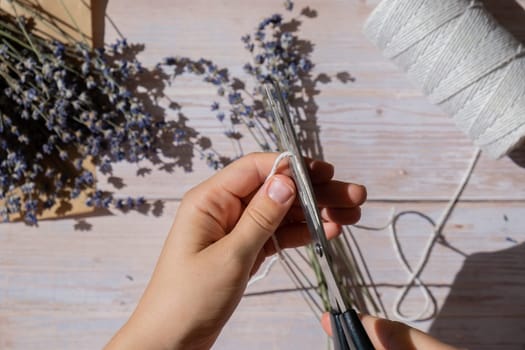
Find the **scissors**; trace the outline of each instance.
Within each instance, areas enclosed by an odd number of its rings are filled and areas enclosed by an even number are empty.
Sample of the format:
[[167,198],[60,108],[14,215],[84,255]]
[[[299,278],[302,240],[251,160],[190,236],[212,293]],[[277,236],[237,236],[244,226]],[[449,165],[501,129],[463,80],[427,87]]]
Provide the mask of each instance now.
[[277,82],[269,77],[263,86],[267,108],[273,121],[275,133],[277,137],[280,150],[289,152],[291,156],[290,160],[293,177],[299,194],[299,198],[312,239],[313,248],[326,281],[328,292],[330,308],[330,316],[335,350],[374,350],[373,346],[356,312],[346,301],[337,282],[332,264],[334,253],[326,237],[309,176],[299,148],[287,105]]

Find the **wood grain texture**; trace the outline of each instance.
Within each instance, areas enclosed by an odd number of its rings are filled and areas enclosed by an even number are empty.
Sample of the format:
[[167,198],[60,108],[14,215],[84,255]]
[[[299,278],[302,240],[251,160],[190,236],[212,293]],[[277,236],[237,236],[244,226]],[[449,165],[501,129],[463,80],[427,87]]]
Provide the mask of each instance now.
[[[90,9],[91,5],[91,0],[84,0],[76,2],[64,2],[68,4],[67,11],[59,0],[28,0],[24,1],[24,6],[10,3],[8,0],[0,0],[0,8],[9,13],[23,15],[27,17],[32,17],[32,11],[40,10],[42,18],[47,22],[54,23],[60,30],[60,35],[56,30],[52,30],[48,23],[44,24],[38,19],[35,22],[35,28],[40,34],[50,38],[63,39],[66,37],[62,33],[81,41],[90,41],[93,37],[93,33],[92,18]],[[73,22],[72,18],[76,19]]]
[[[13,349],[100,348],[131,313],[148,280],[177,206],[177,202],[168,202],[162,217],[157,218],[136,213],[107,215],[88,220],[93,225],[90,231],[74,231],[75,220],[46,221],[37,229],[18,224],[2,225],[0,240],[0,344],[2,348]],[[441,245],[436,247],[422,278],[431,288],[442,311],[448,310],[450,301],[460,315],[447,312],[443,319],[438,316],[436,325],[451,319],[476,321],[479,306],[483,306],[484,314],[480,321],[512,319],[518,326],[525,310],[525,302],[520,296],[523,292],[525,225],[522,204],[494,205],[475,203],[461,203],[443,233],[454,250]],[[252,349],[280,349],[288,345],[292,348],[318,349],[324,346],[325,340],[316,320],[282,269],[277,265],[268,278],[250,287],[243,302],[217,343],[216,349],[234,349],[244,347]],[[406,274],[395,258],[388,232],[366,232],[354,230],[388,311],[407,278]],[[426,223],[414,217],[406,217],[400,224],[401,238],[411,264],[417,260],[430,228]],[[363,224],[381,224],[389,219],[392,204],[371,203],[364,207]],[[417,209],[436,220],[445,206],[438,203],[418,204],[395,204],[398,211]],[[415,291],[410,296],[403,310],[413,312],[421,308],[423,300]],[[516,347],[524,338],[516,331],[513,337]],[[448,328],[441,326],[436,333],[446,338]],[[427,329],[433,324],[429,322],[415,324],[418,328]],[[453,334],[468,338],[470,333],[453,330]],[[480,327],[474,334],[482,334],[485,329]],[[467,298],[470,308],[461,306]],[[507,241],[507,237],[513,238],[519,244]],[[466,277],[461,271],[469,265]],[[469,329],[475,328],[475,321]]]
[[[90,217],[41,222],[37,229],[18,224],[0,225],[0,349],[100,349],[131,313],[147,282],[181,197],[186,190],[213,173],[197,156],[193,161],[193,172],[187,173],[177,167],[173,173],[156,171],[145,177],[136,176],[137,165],[121,165],[115,170],[126,185],[118,194],[143,194],[150,200],[167,198],[160,216],[101,211]],[[397,211],[417,209],[436,220],[460,180],[473,152],[472,144],[454,126],[452,120],[428,103],[397,69],[363,38],[361,30],[362,23],[378,1],[337,0],[325,1],[295,2],[299,9],[307,5],[318,11],[318,17],[303,22],[300,35],[314,43],[315,72],[333,76],[345,70],[356,78],[356,82],[344,84],[335,79],[331,83],[319,86],[320,93],[316,96],[322,155],[335,164],[337,177],[367,185],[371,201],[364,207],[362,223],[377,226],[387,222],[393,206]],[[524,343],[525,300],[522,295],[525,287],[525,202],[524,169],[509,159],[494,161],[483,157],[464,196],[444,230],[449,246],[437,245],[422,278],[430,286],[439,307],[438,318],[414,325],[455,344],[474,349],[522,349]],[[112,0],[108,4],[108,13],[131,42],[144,43],[146,47],[140,56],[145,65],[153,65],[165,56],[176,54],[194,57],[208,57],[242,77],[241,67],[248,58],[238,38],[252,29],[260,18],[281,9],[281,0],[255,1],[224,0],[216,1],[157,0],[139,1]],[[216,344],[215,349],[319,349],[326,347],[326,340],[316,320],[280,266],[276,266],[268,278],[252,286]],[[408,276],[397,262],[388,231],[368,232],[354,230],[388,311]],[[232,155],[231,145],[222,134],[223,130],[210,113],[208,104],[214,99],[214,91],[196,79],[182,78],[166,91],[183,106],[190,127],[211,138],[215,148]],[[429,234],[429,224],[415,217],[405,217],[400,222],[401,238],[411,265],[416,262]],[[503,20],[523,19],[512,7],[515,1],[486,1],[490,10],[498,10]],[[420,309],[423,298],[414,290],[403,309],[409,313]],[[106,22],[106,41],[112,41],[117,35]],[[246,137],[243,143],[247,152],[258,148]],[[513,29],[519,36],[524,28],[514,24]]]

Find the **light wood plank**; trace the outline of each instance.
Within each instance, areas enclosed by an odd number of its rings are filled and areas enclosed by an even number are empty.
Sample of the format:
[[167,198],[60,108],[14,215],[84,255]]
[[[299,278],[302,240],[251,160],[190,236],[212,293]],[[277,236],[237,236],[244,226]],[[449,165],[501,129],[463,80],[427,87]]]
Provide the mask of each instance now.
[[[88,220],[93,226],[90,231],[74,231],[75,220],[46,221],[37,229],[18,224],[0,225],[0,345],[5,349],[100,348],[131,313],[148,280],[177,206],[177,202],[168,202],[165,208],[165,214],[158,218],[137,213],[105,215]],[[444,313],[443,320],[469,320],[474,325],[483,325],[485,320],[519,319],[525,310],[525,302],[519,296],[523,289],[525,272],[523,245],[525,241],[523,203],[461,203],[444,231],[448,242],[468,258],[440,245],[436,247],[422,278],[429,285]],[[278,349],[287,344],[295,348],[318,349],[326,343],[317,322],[298,292],[285,291],[295,287],[277,264],[269,277],[251,287],[245,299],[217,343],[216,349],[230,349],[242,346],[257,349],[269,348]],[[394,300],[407,278],[396,258],[387,232],[366,232],[354,230],[389,313]],[[416,261],[427,238],[429,227],[418,219],[406,217],[400,224],[401,237],[411,264]],[[377,225],[387,221],[391,212],[391,204],[371,203],[364,208],[363,224]],[[443,203],[419,204],[395,204],[398,211],[416,208],[436,220],[443,209]],[[450,340],[458,340],[457,334],[462,335],[461,344],[478,344],[467,342],[473,328],[462,330],[439,326],[435,333]],[[423,300],[418,293],[412,293],[403,311],[414,312],[422,307]],[[425,330],[431,328],[431,322],[413,324]],[[474,304],[479,305],[484,314],[480,315]],[[515,239],[519,244],[507,241],[507,236]],[[514,345],[521,339],[516,333]],[[439,316],[436,325],[443,325]],[[472,300],[463,306],[465,299]]]

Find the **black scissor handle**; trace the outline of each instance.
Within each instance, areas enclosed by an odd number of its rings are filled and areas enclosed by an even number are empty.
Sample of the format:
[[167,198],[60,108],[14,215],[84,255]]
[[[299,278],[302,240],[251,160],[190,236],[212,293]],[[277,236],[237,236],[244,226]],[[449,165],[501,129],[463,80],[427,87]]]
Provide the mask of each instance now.
[[331,311],[330,317],[333,341],[335,350],[340,350],[351,349],[347,341],[346,336],[344,332],[340,318],[341,314],[337,314]]
[[330,317],[332,329],[334,345],[334,350],[375,350],[355,310],[351,309],[341,314],[333,312],[330,313]]

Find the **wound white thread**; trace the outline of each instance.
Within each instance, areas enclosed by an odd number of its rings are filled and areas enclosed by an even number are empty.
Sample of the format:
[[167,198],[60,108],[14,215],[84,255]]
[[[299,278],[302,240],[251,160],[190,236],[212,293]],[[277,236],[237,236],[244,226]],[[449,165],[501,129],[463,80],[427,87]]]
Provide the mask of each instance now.
[[291,158],[293,157],[293,153],[289,151],[285,151],[281,153],[280,153],[274,162],[274,163],[270,172],[266,178],[265,182],[266,181],[267,181],[273,176],[276,174],[278,167],[282,161],[286,158]]
[[[276,235],[272,235],[272,241],[276,250],[277,255],[272,257],[268,262],[262,272],[257,275],[252,277],[248,282],[247,287],[248,287],[267,277],[275,263],[279,260],[284,260],[281,249],[275,236]],[[294,156],[290,151],[286,151],[279,154],[274,163],[270,172],[266,178],[265,182],[275,175],[280,164],[285,158],[290,158]]]
[[383,51],[384,55],[401,67],[431,101],[452,116],[458,128],[468,135],[476,145],[496,159],[506,155],[525,140],[525,57],[522,45],[487,12],[478,0],[383,0],[376,8],[368,19],[364,31],[366,36]]

